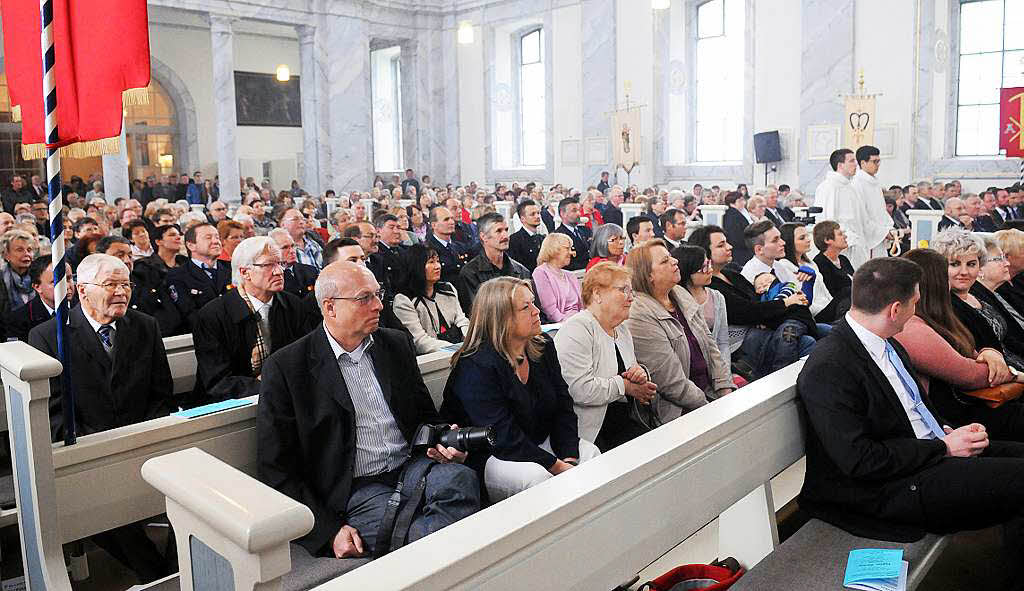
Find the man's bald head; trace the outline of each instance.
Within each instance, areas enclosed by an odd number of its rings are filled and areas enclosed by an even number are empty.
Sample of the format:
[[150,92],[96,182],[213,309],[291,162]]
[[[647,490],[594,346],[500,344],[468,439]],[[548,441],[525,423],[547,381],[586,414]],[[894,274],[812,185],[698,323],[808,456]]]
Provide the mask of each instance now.
[[314,288],[315,295],[322,308],[325,300],[338,297],[350,297],[362,288],[372,288],[371,291],[376,291],[379,287],[372,273],[365,265],[343,260],[339,260],[324,267],[319,275]]
[[380,315],[383,305],[379,292],[380,286],[369,269],[363,265],[347,261],[338,261],[327,265],[321,272],[313,289],[320,306],[326,329],[335,340],[349,351],[354,351],[359,343],[378,328]]
[[955,196],[946,200],[944,206],[944,214],[954,219],[958,219],[960,215],[965,214],[965,209],[963,201]]

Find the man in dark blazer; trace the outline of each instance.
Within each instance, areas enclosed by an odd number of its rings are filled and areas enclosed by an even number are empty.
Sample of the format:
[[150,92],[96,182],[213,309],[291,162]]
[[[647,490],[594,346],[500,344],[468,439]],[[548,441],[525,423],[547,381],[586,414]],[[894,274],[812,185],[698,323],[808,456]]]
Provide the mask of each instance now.
[[190,406],[227,399],[251,396],[259,393],[261,367],[268,357],[306,334],[310,328],[309,314],[298,297],[284,291],[282,254],[270,237],[254,237],[241,241],[233,254],[234,272],[240,282],[238,288],[229,290],[199,310],[193,330],[194,345],[198,362],[197,379]]
[[171,295],[182,314],[193,327],[199,310],[224,292],[231,283],[231,268],[229,263],[218,259],[222,248],[218,232],[212,224],[202,223],[191,227],[185,233],[184,241],[190,258],[185,264],[168,270],[167,281]]
[[558,205],[559,216],[562,222],[554,231],[569,236],[573,242],[574,255],[566,269],[572,271],[585,269],[590,257],[590,246],[592,238],[592,233],[588,227],[579,224],[580,214],[580,207],[579,200],[574,197],[562,198]]
[[[4,321],[4,338],[9,339],[15,339],[27,342],[30,330],[53,317],[55,305],[52,266],[52,257],[48,255],[42,255],[33,260],[29,267],[28,273],[32,287],[37,295],[26,304],[8,313]],[[69,302],[73,301],[74,291],[74,283],[71,277],[70,265],[67,265],[66,272],[68,279],[68,296]]]
[[426,243],[437,251],[442,268],[440,280],[456,286],[461,269],[472,257],[471,251],[461,243],[454,240],[455,226],[455,220],[451,212],[445,207],[438,206],[431,209],[428,218],[431,230],[428,234]]
[[[271,357],[264,368],[257,418],[259,479],[310,508],[315,520],[312,531],[296,541],[313,555],[344,558],[368,555],[376,550],[376,536],[386,504],[412,454],[424,453],[409,446],[417,425],[441,421],[416,365],[415,349],[408,334],[378,328],[380,311],[379,284],[366,268],[356,263],[338,262],[324,267],[315,289],[325,322],[311,333]],[[424,509],[418,510],[408,534],[411,542],[478,510],[479,484],[473,470],[461,464],[468,454],[438,446],[428,449],[425,455],[439,462],[427,474]]]
[[729,206],[724,215],[722,223],[726,237],[733,250],[733,262],[741,267],[753,257],[753,252],[744,237],[744,231],[751,223],[751,218],[747,217],[745,207],[746,201],[742,194],[734,191],[727,194],[725,198],[725,204]]
[[311,293],[319,272],[316,267],[298,262],[295,243],[290,234],[284,228],[277,228],[268,234],[281,251],[281,260],[284,267],[284,291],[301,298]]
[[809,418],[807,441],[807,471],[800,497],[801,508],[858,536],[904,542],[917,540],[927,532],[942,534],[1010,522],[1006,530],[1013,538],[1004,542],[1018,566],[1024,556],[1021,524],[1024,513],[1024,444],[989,440],[985,427],[976,423],[953,429],[935,415],[905,350],[892,338],[915,313],[921,270],[916,264],[901,258],[876,258],[860,266],[853,279],[851,311],[813,351],[798,377],[797,391]]
[[536,202],[530,199],[525,199],[518,204],[516,208],[522,227],[510,236],[508,255],[527,268],[531,273],[536,268],[537,260],[545,235],[540,232],[540,209]]
[[[75,389],[75,420],[77,434],[84,435],[124,426],[166,415],[173,408],[171,372],[157,324],[151,317],[128,308],[131,291],[128,270],[120,260],[105,254],[92,254],[79,264],[77,289],[81,305],[72,308],[69,319],[69,339],[73,357],[73,377]],[[95,535],[91,538],[146,582],[165,576],[171,572],[164,558],[145,534],[143,522],[138,522]],[[56,319],[50,319],[29,332],[29,344],[52,357],[57,358]],[[64,439],[61,378],[50,379],[50,417],[52,438],[55,442]]]

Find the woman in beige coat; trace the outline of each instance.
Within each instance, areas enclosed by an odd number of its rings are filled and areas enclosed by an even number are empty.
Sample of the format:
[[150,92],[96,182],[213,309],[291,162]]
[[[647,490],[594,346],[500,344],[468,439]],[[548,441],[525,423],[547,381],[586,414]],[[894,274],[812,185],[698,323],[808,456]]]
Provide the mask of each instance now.
[[734,390],[730,369],[723,359],[703,318],[701,308],[686,290],[678,286],[680,275],[678,264],[662,240],[654,238],[631,250],[626,265],[632,272],[632,282],[635,298],[627,323],[633,337],[636,359],[649,370],[651,380],[658,385],[658,396],[655,405],[658,420],[663,424]]

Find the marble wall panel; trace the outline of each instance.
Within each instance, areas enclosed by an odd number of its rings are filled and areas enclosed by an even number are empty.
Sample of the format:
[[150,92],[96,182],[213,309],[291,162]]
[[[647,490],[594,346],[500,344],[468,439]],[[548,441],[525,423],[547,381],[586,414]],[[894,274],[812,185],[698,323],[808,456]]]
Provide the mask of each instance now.
[[[615,107],[617,87],[616,76],[616,0],[583,0],[582,39],[583,70],[582,107],[582,130],[585,138],[609,137],[610,123],[609,114]],[[600,172],[608,168],[608,164],[596,165],[588,162],[583,169],[583,187],[600,181]]]

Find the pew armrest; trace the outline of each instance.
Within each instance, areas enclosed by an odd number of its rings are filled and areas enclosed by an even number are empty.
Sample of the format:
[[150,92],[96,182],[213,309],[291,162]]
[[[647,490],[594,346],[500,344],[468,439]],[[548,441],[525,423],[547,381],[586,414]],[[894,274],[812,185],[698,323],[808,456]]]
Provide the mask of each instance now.
[[306,506],[271,488],[216,458],[195,447],[147,460],[142,468],[142,476],[150,485],[207,523],[229,540],[248,552],[257,553],[275,545],[289,542],[309,532],[314,524],[313,514]]
[[18,341],[12,341],[0,344],[0,365],[8,372],[21,381],[28,382],[51,378],[61,374],[62,366],[60,362],[24,342]]
[[280,589],[282,577],[291,570],[289,542],[309,532],[314,525],[314,517],[308,508],[197,448],[189,448],[147,460],[141,470],[144,479],[166,496],[167,513],[176,535],[182,589],[225,588],[248,591],[272,591]]

